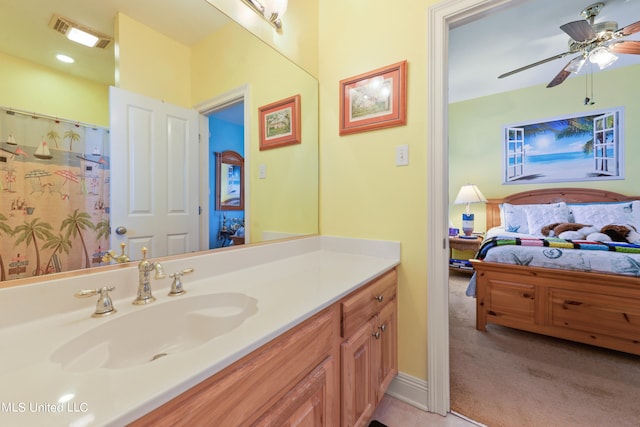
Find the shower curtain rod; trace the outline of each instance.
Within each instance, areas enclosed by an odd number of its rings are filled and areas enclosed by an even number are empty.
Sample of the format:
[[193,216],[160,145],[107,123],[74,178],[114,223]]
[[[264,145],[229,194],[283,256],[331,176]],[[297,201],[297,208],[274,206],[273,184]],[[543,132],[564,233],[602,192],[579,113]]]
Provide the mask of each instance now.
[[4,110],[7,114],[12,115],[17,114],[31,117],[35,119],[43,118],[55,121],[61,123],[65,123],[74,125],[78,127],[82,126],[83,127],[90,128],[96,130],[100,128],[108,130],[107,128],[93,124],[66,119],[39,113],[32,112],[13,108],[0,106],[0,109]]

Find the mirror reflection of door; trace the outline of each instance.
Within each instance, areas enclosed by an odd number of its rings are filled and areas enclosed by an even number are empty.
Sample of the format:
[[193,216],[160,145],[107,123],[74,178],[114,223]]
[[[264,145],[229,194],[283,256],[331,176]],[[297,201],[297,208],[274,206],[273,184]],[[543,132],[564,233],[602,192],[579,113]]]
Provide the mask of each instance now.
[[244,175],[244,102],[241,100],[214,111],[207,115],[209,125],[210,185],[212,195],[209,205],[209,245],[211,249],[241,244],[245,244],[245,212],[244,201],[246,189]]
[[199,176],[198,113],[194,110],[185,108],[115,87],[110,87],[111,174],[110,179],[112,200],[117,197],[117,203],[111,202],[110,207],[111,238],[110,248],[117,250],[122,242],[126,244],[126,252],[131,260],[142,259],[142,247],[148,248],[150,258],[199,251],[199,207],[198,186]]

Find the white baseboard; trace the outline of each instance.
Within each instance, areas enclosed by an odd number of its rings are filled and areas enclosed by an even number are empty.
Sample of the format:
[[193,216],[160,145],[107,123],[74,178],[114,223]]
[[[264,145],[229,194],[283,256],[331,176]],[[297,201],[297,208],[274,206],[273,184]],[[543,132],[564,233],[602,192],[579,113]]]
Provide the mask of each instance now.
[[411,405],[424,411],[430,411],[427,404],[428,400],[428,383],[424,380],[414,377],[404,373],[400,372],[394,379],[387,390],[386,394]]

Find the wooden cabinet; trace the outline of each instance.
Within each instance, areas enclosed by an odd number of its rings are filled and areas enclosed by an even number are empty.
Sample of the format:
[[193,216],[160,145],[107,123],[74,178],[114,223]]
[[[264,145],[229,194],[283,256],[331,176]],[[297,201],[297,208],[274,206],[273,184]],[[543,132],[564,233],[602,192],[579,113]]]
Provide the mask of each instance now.
[[365,426],[378,405],[391,381],[397,373],[397,304],[396,300],[397,274],[394,269],[342,301],[342,327],[344,340],[341,346],[342,378],[342,427]]
[[293,426],[308,426],[313,427],[328,426],[332,424],[325,421],[330,419],[327,415],[332,412],[331,405],[340,406],[335,402],[328,401],[339,394],[332,379],[337,372],[336,361],[333,357],[329,357],[301,381],[254,425],[261,427],[272,426],[288,427]]
[[397,349],[397,299],[395,298],[381,309],[380,314],[376,316],[378,337],[374,335],[375,340],[373,350],[375,375],[373,384],[376,392],[375,399],[376,406],[380,402],[383,397],[386,390],[398,372]]
[[395,268],[272,341],[134,422],[133,426],[216,425],[231,426],[303,426],[322,427],[366,425],[389,384],[397,372],[397,311],[396,300],[397,274]]
[[334,426],[339,424],[339,370],[337,366],[339,359],[339,308],[334,305],[221,371],[131,424],[137,426],[217,425],[226,426],[244,426],[251,425],[272,426],[293,425],[316,426]]

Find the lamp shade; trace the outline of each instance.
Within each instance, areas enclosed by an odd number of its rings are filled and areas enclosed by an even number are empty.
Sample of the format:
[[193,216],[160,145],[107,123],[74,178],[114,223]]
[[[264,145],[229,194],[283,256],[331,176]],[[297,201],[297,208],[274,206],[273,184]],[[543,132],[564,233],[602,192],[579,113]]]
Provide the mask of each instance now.
[[462,186],[453,204],[459,204],[482,203],[486,203],[487,201],[476,185],[471,184],[467,184]]

